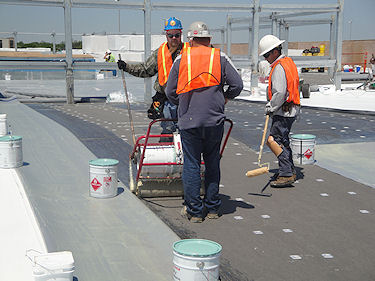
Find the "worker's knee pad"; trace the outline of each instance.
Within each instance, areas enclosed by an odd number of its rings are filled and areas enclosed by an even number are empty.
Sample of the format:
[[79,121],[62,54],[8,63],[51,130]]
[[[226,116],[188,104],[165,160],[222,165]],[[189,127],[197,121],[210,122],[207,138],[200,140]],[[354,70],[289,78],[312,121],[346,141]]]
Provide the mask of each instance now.
[[267,145],[276,156],[278,157],[283,151],[282,147],[276,142],[272,136],[269,136],[266,143]]

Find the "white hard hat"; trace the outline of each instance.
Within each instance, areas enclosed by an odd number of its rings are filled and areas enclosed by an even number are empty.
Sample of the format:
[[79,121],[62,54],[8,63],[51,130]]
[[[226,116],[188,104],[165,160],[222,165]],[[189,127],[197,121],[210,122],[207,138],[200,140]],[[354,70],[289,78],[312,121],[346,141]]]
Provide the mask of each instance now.
[[260,52],[259,56],[261,56],[265,54],[283,43],[286,40],[281,40],[275,36],[273,35],[266,35],[260,40],[259,45],[259,52]]
[[107,48],[106,53],[110,53],[112,52],[108,49]]
[[208,27],[204,22],[200,21],[196,21],[191,24],[188,31],[187,36],[190,39],[196,37],[206,37],[211,38],[212,36],[209,31]]

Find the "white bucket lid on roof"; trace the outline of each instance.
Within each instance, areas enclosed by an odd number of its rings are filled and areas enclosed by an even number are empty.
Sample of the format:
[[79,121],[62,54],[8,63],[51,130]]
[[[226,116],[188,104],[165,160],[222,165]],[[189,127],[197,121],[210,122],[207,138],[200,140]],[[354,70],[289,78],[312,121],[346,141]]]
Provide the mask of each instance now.
[[[66,270],[73,270],[74,268],[74,261],[73,257],[72,252],[68,251],[63,251],[61,252],[55,252],[44,254],[34,256],[34,262],[37,267],[39,266],[50,271],[54,271],[63,269]],[[36,270],[38,269],[33,269]]]

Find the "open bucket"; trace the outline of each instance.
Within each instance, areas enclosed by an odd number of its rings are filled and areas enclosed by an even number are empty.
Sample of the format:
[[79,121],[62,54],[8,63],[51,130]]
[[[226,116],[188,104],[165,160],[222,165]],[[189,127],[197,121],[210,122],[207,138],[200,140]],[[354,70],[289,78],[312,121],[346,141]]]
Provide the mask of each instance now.
[[98,198],[109,198],[117,195],[118,182],[117,184],[118,175],[117,177],[118,165],[119,161],[115,159],[97,159],[89,161],[89,165],[90,169],[89,174],[89,192],[90,196]]
[[57,252],[42,254],[35,255],[32,260],[33,262],[33,276],[35,281],[73,281],[73,273],[75,269],[73,256],[71,252],[67,251]]
[[22,137],[19,136],[7,135],[5,136],[0,137],[0,168],[14,168],[19,167],[23,165],[22,142]]
[[8,133],[7,119],[7,115],[5,114],[0,114],[0,137],[3,136],[7,135]]
[[221,245],[213,241],[201,239],[187,239],[178,241],[173,244],[173,252],[174,256],[173,261],[174,266],[173,270],[174,280],[184,281],[188,281],[192,280],[197,281],[215,281],[219,280],[219,273],[220,257],[222,249]]
[[306,164],[313,164],[315,160],[314,161],[315,151],[315,144],[316,136],[309,134],[295,134],[291,136],[291,148],[293,157],[293,161],[297,164],[305,165]]

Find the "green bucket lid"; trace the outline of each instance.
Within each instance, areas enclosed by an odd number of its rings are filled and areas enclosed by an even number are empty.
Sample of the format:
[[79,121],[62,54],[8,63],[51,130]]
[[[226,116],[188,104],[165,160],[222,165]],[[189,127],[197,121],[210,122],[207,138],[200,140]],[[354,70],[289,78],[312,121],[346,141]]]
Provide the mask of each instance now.
[[291,137],[291,138],[296,139],[306,140],[309,139],[315,139],[316,137],[315,135],[309,134],[293,134]]
[[118,160],[114,159],[108,159],[102,158],[104,159],[98,159],[89,161],[89,164],[95,166],[113,166],[118,164],[119,162]]
[[9,141],[18,140],[22,140],[22,137],[20,136],[11,135],[8,135],[0,137],[0,141]]
[[175,242],[173,246],[174,251],[180,254],[185,256],[204,257],[215,255],[221,252],[222,248],[223,247],[219,244],[213,241],[202,239],[186,239]]

